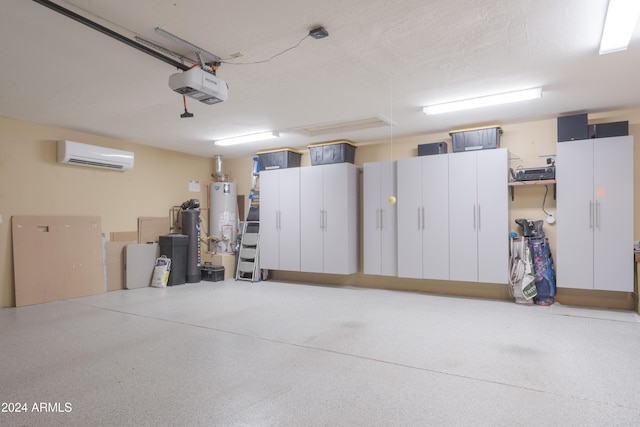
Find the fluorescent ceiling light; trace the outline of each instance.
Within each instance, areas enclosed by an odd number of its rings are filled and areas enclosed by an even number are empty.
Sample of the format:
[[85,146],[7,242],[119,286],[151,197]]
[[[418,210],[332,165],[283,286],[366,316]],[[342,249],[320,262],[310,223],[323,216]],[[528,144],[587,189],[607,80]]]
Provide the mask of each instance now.
[[601,41],[599,53],[604,54],[625,50],[627,49],[629,43],[640,14],[640,2],[637,0],[609,0],[605,23]]
[[216,145],[221,146],[226,146],[239,144],[244,143],[266,140],[279,137],[279,133],[276,131],[267,131],[269,132],[264,132],[253,134],[240,136],[217,140],[213,143]]
[[423,112],[428,115],[445,113],[462,110],[490,106],[521,101],[540,98],[542,97],[542,88],[529,89],[511,92],[463,100],[423,107]]

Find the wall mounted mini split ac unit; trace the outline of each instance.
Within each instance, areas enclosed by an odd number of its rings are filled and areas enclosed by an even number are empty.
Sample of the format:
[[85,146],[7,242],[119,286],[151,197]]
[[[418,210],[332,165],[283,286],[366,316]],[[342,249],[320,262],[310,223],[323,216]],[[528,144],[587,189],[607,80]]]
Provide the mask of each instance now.
[[60,163],[124,171],[132,170],[134,163],[134,153],[130,152],[103,147],[90,145],[66,140],[57,141],[57,161]]

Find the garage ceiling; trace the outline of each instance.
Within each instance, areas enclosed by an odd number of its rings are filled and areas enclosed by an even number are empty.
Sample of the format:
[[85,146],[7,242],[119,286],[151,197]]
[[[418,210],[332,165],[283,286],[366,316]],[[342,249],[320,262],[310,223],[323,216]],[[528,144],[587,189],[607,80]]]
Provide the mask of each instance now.
[[[260,150],[281,147],[305,148],[307,144],[343,138],[359,143],[446,131],[456,128],[544,119],[576,112],[592,112],[640,106],[640,32],[637,27],[627,51],[598,56],[599,43],[608,0],[461,0],[439,1],[413,0],[233,0],[223,1],[195,0],[69,0],[56,3],[129,38],[142,38],[194,59],[193,52],[158,35],[153,28],[160,27],[226,60],[217,73],[229,86],[229,99],[221,104],[205,105],[187,97],[187,106],[194,118],[179,118],[184,111],[181,96],[168,89],[168,77],[177,69],[30,0],[4,0],[0,22],[2,69],[0,84],[0,116],[74,129],[195,155],[249,156]],[[539,86],[544,87],[543,99],[510,105],[427,117],[420,110],[425,105]],[[281,139],[220,148],[211,140],[266,130],[280,131]],[[315,134],[308,128],[372,118],[382,121],[382,127]],[[316,25],[325,26],[330,36],[319,40],[305,36]],[[299,46],[263,63],[269,58],[301,42]]]

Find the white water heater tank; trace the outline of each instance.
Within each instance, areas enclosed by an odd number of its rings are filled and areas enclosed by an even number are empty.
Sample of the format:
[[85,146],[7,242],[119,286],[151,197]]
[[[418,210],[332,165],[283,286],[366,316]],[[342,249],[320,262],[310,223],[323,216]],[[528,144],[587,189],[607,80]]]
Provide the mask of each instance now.
[[210,202],[211,200],[209,223],[211,237],[218,241],[210,249],[211,252],[218,253],[233,253],[234,251],[238,225],[237,210],[237,187],[235,183],[227,182],[212,182],[210,185]]

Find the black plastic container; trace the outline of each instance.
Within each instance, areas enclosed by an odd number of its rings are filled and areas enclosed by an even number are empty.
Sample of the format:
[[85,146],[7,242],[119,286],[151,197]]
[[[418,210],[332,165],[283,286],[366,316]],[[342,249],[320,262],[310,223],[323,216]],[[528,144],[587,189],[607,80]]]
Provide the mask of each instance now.
[[503,130],[499,127],[488,127],[484,128],[472,129],[467,130],[455,131],[449,132],[452,139],[453,152],[461,152],[485,149],[494,149],[499,147],[499,140]]
[[629,121],[620,121],[618,122],[613,122],[597,124],[593,124],[588,126],[589,132],[589,138],[604,138],[620,136],[629,136]]
[[563,142],[577,140],[589,139],[588,116],[586,113],[576,115],[557,117],[557,134],[558,142]]
[[302,153],[291,149],[278,149],[276,150],[270,150],[256,153],[259,158],[260,171],[275,169],[298,167],[300,166],[301,157]]
[[418,145],[418,156],[434,155],[441,154],[447,154],[447,144],[444,142],[437,142],[435,143],[422,144]]
[[159,237],[160,255],[164,255],[171,259],[171,267],[167,285],[171,286],[183,284],[186,282],[187,255],[187,248],[189,241],[189,236],[181,234],[160,235]]
[[349,141],[342,140],[336,141],[309,145],[311,161],[312,166],[339,163],[354,163],[355,159],[355,151],[357,146]]
[[201,266],[201,281],[208,281],[215,282],[224,280],[225,270],[224,266],[215,265],[210,263],[206,263]]

